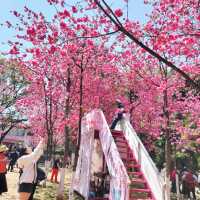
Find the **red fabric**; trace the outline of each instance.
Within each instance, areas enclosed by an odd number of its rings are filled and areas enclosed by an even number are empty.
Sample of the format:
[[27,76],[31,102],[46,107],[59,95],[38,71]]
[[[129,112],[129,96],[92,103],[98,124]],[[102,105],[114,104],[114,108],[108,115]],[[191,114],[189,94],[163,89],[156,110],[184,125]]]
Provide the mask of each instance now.
[[193,183],[194,181],[193,174],[190,172],[189,171],[186,175],[185,180],[187,183]]
[[0,173],[5,173],[7,171],[6,166],[6,165],[8,161],[6,157],[3,153],[0,153]]
[[196,185],[197,183],[194,177],[193,178],[193,174],[191,172],[187,172],[185,176],[184,180],[188,186],[188,188],[193,189]]
[[58,173],[58,169],[56,168],[52,168],[51,181],[53,181],[54,176],[55,178],[55,182],[59,182],[57,180]]
[[170,180],[175,180],[176,178],[176,170],[175,169],[171,172],[170,176]]

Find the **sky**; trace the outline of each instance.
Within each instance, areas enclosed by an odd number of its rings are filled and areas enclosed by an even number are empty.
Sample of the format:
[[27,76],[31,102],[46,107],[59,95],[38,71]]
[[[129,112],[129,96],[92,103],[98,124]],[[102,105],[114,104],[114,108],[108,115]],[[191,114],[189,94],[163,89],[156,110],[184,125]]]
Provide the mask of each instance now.
[[[42,12],[44,13],[47,18],[51,18],[55,13],[55,8],[47,3],[47,0],[5,0],[0,7],[0,22],[1,24],[8,20],[8,21],[15,22],[16,20],[14,16],[9,12],[15,10],[21,12],[19,13],[23,12],[23,8],[25,5],[35,11]],[[144,0],[129,0],[129,6],[128,8],[129,18],[138,21],[143,24],[147,21],[147,17],[144,15],[151,12],[151,7],[143,3]],[[0,27],[0,51],[3,51],[7,49],[7,45],[6,44],[8,40],[13,40],[16,33],[12,30],[8,30],[3,27]],[[124,13],[126,13],[127,9],[126,5],[121,3],[125,0],[107,0],[110,4],[113,9],[119,8],[123,9]],[[81,0],[69,0],[65,2],[70,2],[70,6],[71,5],[77,4],[76,3]]]

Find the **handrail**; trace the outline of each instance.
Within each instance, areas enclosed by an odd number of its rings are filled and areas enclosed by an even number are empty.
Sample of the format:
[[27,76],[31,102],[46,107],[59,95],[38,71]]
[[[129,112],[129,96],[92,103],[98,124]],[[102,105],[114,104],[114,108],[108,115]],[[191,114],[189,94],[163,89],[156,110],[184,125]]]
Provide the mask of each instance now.
[[116,131],[117,130],[123,131],[125,137],[128,143],[130,148],[134,154],[135,158],[140,165],[142,173],[143,173],[146,180],[150,189],[151,189],[153,196],[155,200],[162,200],[164,199],[163,188],[163,184],[164,182],[159,172],[143,144],[128,120],[125,118],[120,121],[116,127]]

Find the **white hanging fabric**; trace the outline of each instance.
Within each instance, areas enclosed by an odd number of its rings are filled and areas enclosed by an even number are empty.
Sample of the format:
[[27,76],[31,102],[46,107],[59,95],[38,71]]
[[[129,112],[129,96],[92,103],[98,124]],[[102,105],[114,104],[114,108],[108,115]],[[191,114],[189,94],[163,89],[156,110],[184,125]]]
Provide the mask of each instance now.
[[73,182],[72,188],[79,193],[86,199],[88,199],[89,191],[89,187],[91,175],[91,164],[92,154],[94,142],[94,130],[99,130],[99,137],[104,155],[105,159],[108,169],[110,177],[110,190],[109,199],[127,200],[129,199],[128,186],[130,181],[127,173],[118,151],[116,145],[112,136],[108,125],[102,111],[97,108],[89,113],[84,117],[82,121],[81,142],[79,153],[79,157],[75,174]]

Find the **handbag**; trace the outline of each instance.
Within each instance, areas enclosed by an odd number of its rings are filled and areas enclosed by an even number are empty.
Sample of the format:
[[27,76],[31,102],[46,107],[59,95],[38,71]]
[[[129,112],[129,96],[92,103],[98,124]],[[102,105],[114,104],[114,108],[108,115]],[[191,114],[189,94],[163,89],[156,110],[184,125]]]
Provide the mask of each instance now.
[[40,182],[41,181],[45,180],[47,178],[46,174],[44,170],[38,167],[37,168],[37,175],[36,180]]

